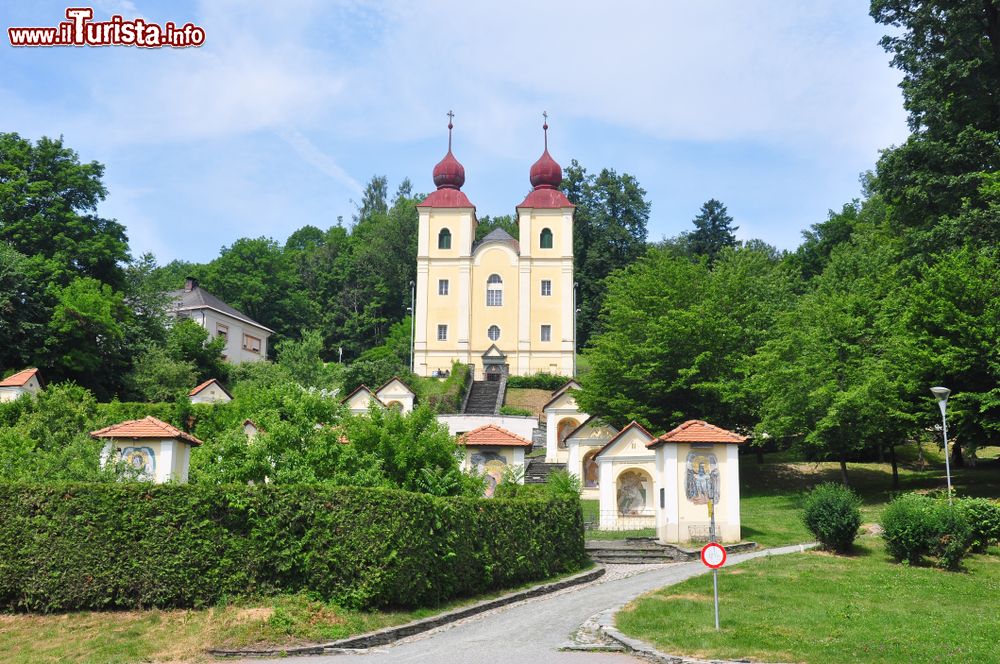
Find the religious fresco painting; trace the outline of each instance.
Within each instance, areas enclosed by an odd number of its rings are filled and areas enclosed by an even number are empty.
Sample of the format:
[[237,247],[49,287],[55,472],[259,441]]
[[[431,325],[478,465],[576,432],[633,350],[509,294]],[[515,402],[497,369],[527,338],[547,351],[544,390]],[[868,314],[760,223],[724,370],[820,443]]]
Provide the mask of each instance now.
[[597,451],[588,452],[583,462],[584,488],[597,488],[599,485],[599,466],[596,460]]
[[714,453],[694,450],[687,455],[685,489],[687,499],[696,505],[705,505],[711,500],[715,504],[719,502],[720,488],[720,480],[717,459]]
[[155,475],[156,463],[154,451],[149,447],[126,447],[121,449],[120,456],[121,460],[125,462],[129,468],[146,478],[151,478]]
[[503,474],[508,464],[505,457],[495,452],[477,452],[471,455],[471,462],[473,467],[479,472],[485,473],[487,485],[484,494],[485,497],[492,497],[498,484],[502,481]]
[[623,515],[639,515],[644,513],[647,505],[647,491],[646,486],[648,479],[645,475],[639,472],[630,470],[622,473],[618,479],[618,493],[617,502],[619,513]]

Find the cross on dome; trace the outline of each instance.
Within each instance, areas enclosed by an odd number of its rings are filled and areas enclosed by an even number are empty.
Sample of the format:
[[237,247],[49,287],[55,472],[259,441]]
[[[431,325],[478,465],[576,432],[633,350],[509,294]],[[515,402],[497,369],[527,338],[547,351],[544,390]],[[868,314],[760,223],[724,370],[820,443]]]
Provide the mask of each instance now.
[[547,118],[548,116],[547,111],[543,111],[543,123],[544,149],[542,155],[531,168],[530,173],[530,181],[535,190],[542,189],[556,189],[561,182],[562,178],[562,171],[561,167],[549,154],[547,148],[547,133],[548,129]]
[[454,114],[450,109],[447,114],[449,118],[448,127],[448,151],[446,155],[435,167],[433,171],[433,180],[438,189],[460,189],[465,181],[465,169],[452,153],[452,135]]

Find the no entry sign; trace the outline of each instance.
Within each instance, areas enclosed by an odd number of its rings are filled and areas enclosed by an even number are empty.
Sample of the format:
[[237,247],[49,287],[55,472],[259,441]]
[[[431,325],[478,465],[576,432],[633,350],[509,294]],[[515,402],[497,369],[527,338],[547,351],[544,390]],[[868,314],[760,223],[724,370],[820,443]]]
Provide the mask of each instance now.
[[701,560],[708,568],[716,569],[724,565],[727,555],[724,547],[717,543],[712,542],[705,545],[701,551]]

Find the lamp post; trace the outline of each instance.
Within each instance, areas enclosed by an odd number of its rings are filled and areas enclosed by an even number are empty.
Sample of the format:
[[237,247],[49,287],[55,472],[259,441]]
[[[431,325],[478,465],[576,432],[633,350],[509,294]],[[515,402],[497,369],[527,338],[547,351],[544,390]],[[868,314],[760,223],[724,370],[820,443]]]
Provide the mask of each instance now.
[[410,369],[411,373],[414,373],[414,352],[415,312],[414,308],[415,302],[415,283],[412,279],[410,282],[411,290],[411,304],[408,308],[411,318],[410,351]]
[[577,315],[579,311],[576,304],[577,300],[577,290],[578,284],[574,281],[573,288],[573,328],[572,332],[573,336],[573,348],[572,377],[576,379],[577,373]]
[[949,503],[952,503],[952,491],[950,473],[950,457],[948,447],[946,412],[947,401],[950,394],[950,389],[940,386],[930,388],[932,393],[937,398],[939,407],[942,415],[944,450],[945,454],[946,468],[947,488]]

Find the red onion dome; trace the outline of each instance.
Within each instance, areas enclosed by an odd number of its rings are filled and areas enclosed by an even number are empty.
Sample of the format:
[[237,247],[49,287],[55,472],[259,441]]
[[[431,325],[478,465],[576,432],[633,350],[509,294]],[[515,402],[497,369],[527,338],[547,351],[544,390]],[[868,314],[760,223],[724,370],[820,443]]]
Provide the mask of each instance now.
[[562,170],[560,166],[550,155],[546,148],[542,155],[534,164],[530,170],[530,182],[535,189],[554,189],[558,187],[562,180]]
[[463,165],[456,159],[449,148],[448,154],[433,168],[433,180],[438,189],[446,188],[455,189],[460,189],[465,181],[465,173]]

